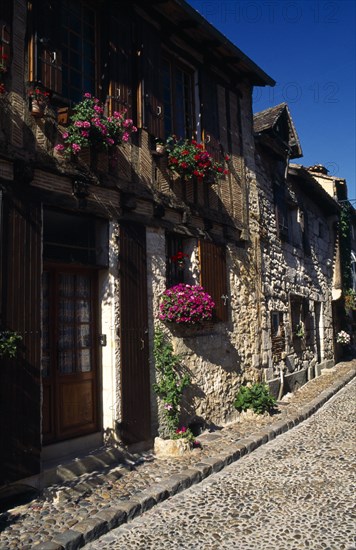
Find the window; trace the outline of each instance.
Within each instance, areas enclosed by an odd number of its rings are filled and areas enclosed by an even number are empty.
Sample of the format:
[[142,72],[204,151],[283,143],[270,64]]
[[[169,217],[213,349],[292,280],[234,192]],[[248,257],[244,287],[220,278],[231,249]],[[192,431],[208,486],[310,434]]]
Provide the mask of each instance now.
[[285,191],[285,186],[279,182],[276,182],[274,186],[274,192],[275,208],[277,231],[278,235],[281,240],[288,240],[289,232],[288,227],[288,210],[286,202]]
[[352,283],[352,288],[355,292],[356,290],[356,256],[354,252],[352,250],[351,253],[351,265]]
[[95,75],[96,53],[95,49],[96,35],[96,22],[94,10],[82,2],[73,2],[65,0],[62,6],[62,94],[74,101],[80,101],[84,92],[95,93]]
[[43,254],[45,260],[50,260],[88,265],[106,266],[108,263],[108,227],[106,221],[96,220],[92,218],[81,216],[77,216],[67,213],[49,210],[44,210],[44,233]]
[[[195,239],[182,238],[175,235],[167,235],[167,286],[169,287],[181,283],[194,284],[200,284],[210,295],[215,303],[214,321],[220,321],[224,322],[228,320],[228,312],[229,296],[228,292],[225,248],[210,242],[202,240],[198,242],[199,256],[200,279],[199,283],[193,281],[190,261],[193,251],[196,247],[196,243]],[[181,266],[177,260],[177,253],[183,253],[183,261]]]
[[50,2],[44,0],[40,0],[34,6],[34,20],[35,30],[30,40],[29,80],[41,82],[44,87],[74,102],[80,101],[84,92],[96,93],[97,44],[96,13],[89,3],[79,0],[75,2],[54,0]]
[[180,138],[191,138],[193,131],[193,105],[192,82],[192,73],[179,65],[174,65],[170,60],[163,60],[162,66],[163,80],[163,97],[164,119],[164,126],[165,138],[173,134]]
[[292,334],[294,343],[299,340],[304,340],[307,346],[311,346],[313,342],[315,329],[314,324],[314,319],[310,307],[309,300],[300,296],[293,295],[290,299],[292,327]]
[[271,330],[272,352],[273,360],[276,362],[280,361],[282,352],[285,350],[285,332],[283,322],[283,313],[279,311],[272,311],[271,314]]
[[[166,240],[167,246],[167,286],[169,287],[173,286],[177,284],[186,282],[187,266],[189,260],[186,250],[184,239],[176,236],[168,235]],[[182,262],[178,261],[179,253],[183,253]]]

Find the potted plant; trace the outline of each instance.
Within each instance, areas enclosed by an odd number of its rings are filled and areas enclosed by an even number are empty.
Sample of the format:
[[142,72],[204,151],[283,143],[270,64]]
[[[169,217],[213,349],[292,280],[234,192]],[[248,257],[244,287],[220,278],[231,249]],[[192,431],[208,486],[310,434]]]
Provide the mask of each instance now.
[[211,320],[213,316],[213,312],[215,304],[210,295],[200,286],[181,283],[168,289],[163,293],[160,308],[159,319],[166,322],[184,326],[195,325]]
[[[224,168],[224,164],[215,161],[211,155],[206,151],[203,144],[199,143],[195,140],[177,140],[173,135],[167,139],[166,146],[168,153],[168,168],[174,173],[188,179],[195,178],[198,180],[213,181],[223,177],[228,174],[228,170]],[[227,162],[228,158],[226,155],[225,159]]]
[[191,383],[190,378],[186,373],[182,372],[179,356],[173,353],[173,347],[161,330],[156,330],[154,337],[154,351],[155,366],[157,373],[157,382],[152,386],[155,392],[161,400],[163,405],[164,423],[164,437],[157,437],[155,440],[155,453],[165,455],[181,455],[190,450],[192,446],[198,446],[198,442],[195,441],[195,437],[189,427],[179,425],[179,421],[182,397],[185,389]]
[[156,138],[155,143],[155,147],[156,153],[162,155],[165,153],[166,149],[165,142],[160,139]]
[[48,103],[50,97],[50,93],[44,90],[37,86],[29,89],[28,93],[30,100],[30,108],[31,114],[35,117],[43,117],[45,109]]
[[0,330],[0,357],[4,357],[13,358],[15,357],[17,352],[18,346],[22,338],[18,333],[7,330]]
[[66,156],[77,155],[85,148],[92,147],[109,149],[117,145],[128,142],[131,134],[137,131],[132,120],[126,117],[126,111],[120,112],[114,112],[112,116],[105,116],[104,111],[104,107],[98,98],[94,97],[89,93],[85,93],[82,101],[73,108],[73,115],[70,116],[70,123],[66,130],[62,135],[64,143],[55,146],[55,150]]
[[301,323],[296,326],[295,333],[294,333],[297,338],[301,339],[305,336],[304,327],[302,323]]
[[177,266],[178,270],[184,270],[185,266],[186,260],[189,256],[181,251],[178,251],[175,255],[171,256],[171,261]]

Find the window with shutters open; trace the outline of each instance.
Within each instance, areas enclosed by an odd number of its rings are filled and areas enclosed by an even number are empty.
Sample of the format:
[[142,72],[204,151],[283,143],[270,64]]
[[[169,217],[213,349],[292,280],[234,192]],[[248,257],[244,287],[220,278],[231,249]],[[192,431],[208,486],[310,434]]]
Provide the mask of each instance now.
[[200,273],[200,283],[211,296],[215,303],[215,312],[214,319],[218,322],[224,322],[228,321],[229,315],[229,299],[226,260],[226,252],[224,247],[208,241],[200,240],[199,245]]
[[39,82],[45,87],[59,96],[72,102],[77,102],[81,100],[84,92],[96,93],[96,75],[98,59],[97,46],[98,42],[97,31],[97,16],[95,8],[92,3],[81,0],[74,2],[67,0],[44,0],[34,4],[34,9],[32,26],[33,30],[32,37],[30,41],[30,69],[29,80]]
[[[167,286],[168,288],[177,284],[187,282],[186,280],[187,269],[189,269],[189,261],[186,250],[184,239],[175,235],[167,235],[166,241],[167,251]],[[182,262],[177,262],[176,258],[179,253],[183,254]]]

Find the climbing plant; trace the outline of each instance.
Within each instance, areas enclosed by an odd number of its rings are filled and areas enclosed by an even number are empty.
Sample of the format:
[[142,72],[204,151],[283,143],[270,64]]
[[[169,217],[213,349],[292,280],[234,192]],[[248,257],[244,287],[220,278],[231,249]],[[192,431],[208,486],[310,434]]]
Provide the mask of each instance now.
[[163,408],[167,422],[167,425],[171,436],[176,438],[179,428],[179,418],[181,402],[184,390],[190,383],[190,377],[186,374],[182,374],[180,367],[180,357],[174,354],[172,345],[161,330],[156,330],[154,337],[154,357],[158,380],[153,386],[154,391],[163,400]]

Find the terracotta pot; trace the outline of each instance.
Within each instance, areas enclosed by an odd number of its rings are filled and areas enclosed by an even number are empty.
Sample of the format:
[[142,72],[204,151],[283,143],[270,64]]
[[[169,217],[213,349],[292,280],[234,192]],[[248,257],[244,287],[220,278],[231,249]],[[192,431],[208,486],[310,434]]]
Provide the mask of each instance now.
[[32,116],[39,118],[43,117],[46,105],[45,103],[32,98],[31,101],[31,106],[30,108]]
[[160,154],[164,154],[166,149],[165,150],[165,146],[164,144],[156,143],[156,153]]

